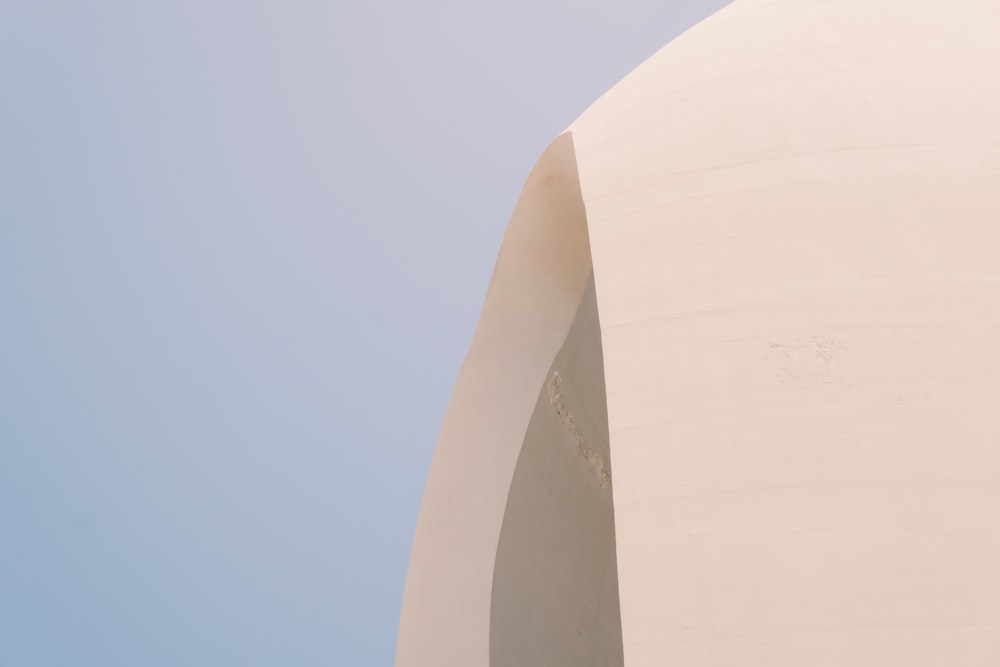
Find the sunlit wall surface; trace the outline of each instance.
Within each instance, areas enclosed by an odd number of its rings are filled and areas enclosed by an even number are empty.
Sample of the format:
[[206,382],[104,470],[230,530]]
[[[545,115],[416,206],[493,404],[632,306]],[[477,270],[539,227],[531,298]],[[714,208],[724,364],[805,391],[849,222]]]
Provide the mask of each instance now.
[[995,407],[1000,399],[1000,189],[1000,7],[986,0],[738,0],[663,48],[602,97],[550,145],[529,175],[502,244],[482,315],[442,427],[415,537],[400,625],[397,666],[480,665],[768,666],[995,665],[1000,658],[1000,426]]

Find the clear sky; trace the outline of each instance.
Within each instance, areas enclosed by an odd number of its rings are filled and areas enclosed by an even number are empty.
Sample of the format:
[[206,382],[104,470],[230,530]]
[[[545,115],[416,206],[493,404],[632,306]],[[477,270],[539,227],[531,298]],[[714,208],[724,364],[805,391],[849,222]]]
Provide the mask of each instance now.
[[616,81],[677,34],[724,4],[726,0],[509,0],[505,2],[367,0],[0,0],[0,667],[390,666],[410,544],[439,423],[474,328],[502,233],[523,181],[545,145]]

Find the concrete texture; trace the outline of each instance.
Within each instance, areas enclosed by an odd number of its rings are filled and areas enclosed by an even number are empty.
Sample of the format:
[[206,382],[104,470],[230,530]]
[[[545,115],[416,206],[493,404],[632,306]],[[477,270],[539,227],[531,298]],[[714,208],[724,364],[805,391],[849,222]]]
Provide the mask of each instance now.
[[[1000,4],[983,0],[739,0],[661,50],[592,106],[543,156],[529,180],[508,230],[477,334],[445,419],[421,514],[404,602],[397,659],[398,667],[452,665],[568,665],[799,667],[912,665],[991,666],[1000,661],[1000,395],[1000,54]],[[613,651],[617,620],[593,613],[604,604],[608,539],[615,540],[622,654]],[[578,340],[573,313],[589,311],[585,277],[593,270],[601,351]],[[527,476],[553,465],[565,481],[544,483]],[[602,469],[613,497],[613,526],[604,518],[607,508]],[[556,577],[576,549],[572,576]]]

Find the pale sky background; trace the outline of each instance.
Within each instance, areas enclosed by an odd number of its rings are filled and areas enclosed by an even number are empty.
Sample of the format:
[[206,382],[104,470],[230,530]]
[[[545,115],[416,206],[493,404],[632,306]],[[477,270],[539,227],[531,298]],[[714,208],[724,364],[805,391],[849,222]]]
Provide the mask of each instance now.
[[0,0],[0,667],[391,666],[410,544],[440,419],[473,331],[505,225],[526,175],[546,145],[596,98],[670,39],[727,2],[723,0],[509,0],[505,2],[287,0]]

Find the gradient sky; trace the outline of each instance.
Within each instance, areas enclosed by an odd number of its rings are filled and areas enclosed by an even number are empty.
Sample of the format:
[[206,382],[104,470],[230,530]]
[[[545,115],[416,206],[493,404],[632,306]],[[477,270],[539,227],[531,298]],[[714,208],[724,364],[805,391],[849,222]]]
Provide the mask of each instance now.
[[722,0],[510,0],[504,3],[313,0],[0,0],[0,667],[375,666],[391,665],[408,554],[438,426],[475,325],[500,240],[524,179],[546,145],[604,91],[678,33],[726,3]]

